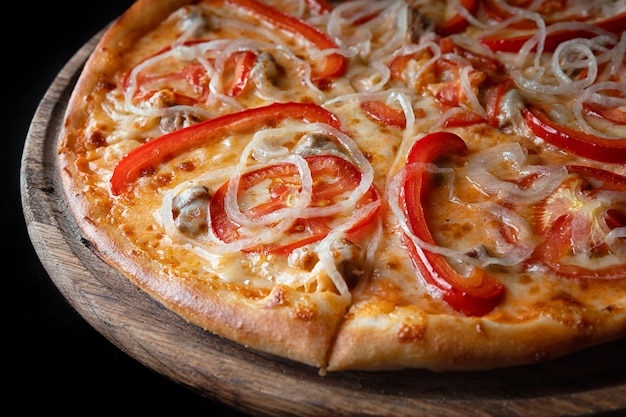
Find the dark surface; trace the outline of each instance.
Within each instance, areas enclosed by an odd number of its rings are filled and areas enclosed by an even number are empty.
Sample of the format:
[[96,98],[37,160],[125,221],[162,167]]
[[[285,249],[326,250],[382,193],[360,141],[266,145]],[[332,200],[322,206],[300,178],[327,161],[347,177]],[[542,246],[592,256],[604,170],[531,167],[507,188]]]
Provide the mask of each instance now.
[[6,354],[3,374],[5,383],[3,409],[16,410],[21,416],[30,412],[100,412],[104,414],[123,411],[149,414],[155,412],[175,412],[179,415],[190,415],[193,411],[213,416],[244,416],[237,411],[207,399],[150,370],[121,351],[91,327],[59,293],[40,262],[29,239],[23,216],[20,195],[20,164],[22,151],[30,122],[39,103],[55,76],[78,49],[131,4],[129,0],[91,3],[46,2],[42,3],[21,2],[5,13],[3,60],[4,74],[3,92],[4,126],[9,125],[2,135],[3,142],[9,145],[8,161],[2,165],[8,178],[8,197],[2,207],[3,219],[2,243],[4,264],[4,297],[6,309],[3,318],[8,328],[4,340]]

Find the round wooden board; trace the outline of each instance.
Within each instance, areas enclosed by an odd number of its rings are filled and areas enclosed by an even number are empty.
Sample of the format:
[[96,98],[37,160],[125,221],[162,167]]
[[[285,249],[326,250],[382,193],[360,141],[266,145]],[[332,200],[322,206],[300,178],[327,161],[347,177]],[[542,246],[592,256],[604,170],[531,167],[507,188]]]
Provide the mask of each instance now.
[[22,202],[29,234],[38,255],[54,283],[75,309],[99,332],[133,358],[159,373],[202,395],[250,414],[274,416],[370,415],[473,416],[565,416],[603,414],[617,410],[626,411],[626,339],[588,349],[556,360],[535,365],[484,372],[463,372],[437,373],[421,370],[394,372],[346,372],[319,376],[317,370],[255,352],[206,332],[186,322],[157,303],[101,260],[81,234],[65,202],[58,172],[56,157],[57,138],[68,99],[83,64],[99,39],[101,32],[80,49],[60,72],[40,103],[30,126],[23,153],[21,173]]

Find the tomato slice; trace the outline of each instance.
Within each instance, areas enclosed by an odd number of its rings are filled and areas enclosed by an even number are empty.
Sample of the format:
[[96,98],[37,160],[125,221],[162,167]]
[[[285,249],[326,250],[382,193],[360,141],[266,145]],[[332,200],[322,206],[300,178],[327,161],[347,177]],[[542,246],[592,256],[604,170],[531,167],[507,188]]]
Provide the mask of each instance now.
[[[585,166],[567,166],[570,174],[552,194],[544,200],[538,209],[538,223],[544,235],[544,241],[537,246],[532,257],[558,274],[567,277],[581,279],[611,279],[626,278],[626,237],[615,245],[622,248],[621,253],[614,250],[607,242],[607,235],[617,228],[626,228],[626,177],[597,168]],[[598,198],[601,192],[605,192],[603,198]]]
[[472,66],[487,74],[491,77],[497,77],[499,78],[506,75],[506,68],[504,64],[496,58],[475,52],[460,46],[450,37],[444,37],[439,42],[442,54],[453,53],[467,59]]
[[613,139],[605,138],[579,131],[567,126],[561,125],[551,120],[544,110],[536,106],[530,105],[523,110],[525,120],[529,128],[538,136],[548,142],[560,148],[580,156],[604,162],[622,163],[626,163],[626,138],[618,139]]
[[276,103],[263,107],[248,109],[235,113],[225,115],[212,119],[172,132],[151,140],[136,148],[119,161],[113,172],[110,182],[112,194],[118,195],[128,190],[132,184],[140,177],[151,173],[157,165],[167,161],[180,154],[214,140],[218,140],[227,134],[232,132],[253,131],[267,125],[275,124],[285,119],[291,119],[300,120],[311,123],[320,122],[341,129],[340,123],[336,116],[321,107],[311,103],[302,103],[289,102],[285,103]]
[[[445,58],[439,58],[435,64],[435,77],[437,82],[430,83],[427,88],[443,106],[452,107],[458,107],[462,104],[468,104],[469,100],[463,90],[461,79],[462,71],[464,67],[456,60]],[[470,86],[477,91],[480,85],[484,82],[487,77],[486,73],[471,66],[468,76]]]
[[[291,164],[282,163],[263,167],[245,174],[241,176],[238,192],[238,200],[246,200],[247,195],[260,192],[255,187],[260,186],[266,190],[265,199],[252,206],[245,208],[241,211],[250,219],[254,220],[283,208],[287,208],[300,191],[301,185],[297,168]],[[357,167],[345,159],[335,155],[318,155],[305,158],[310,168],[313,181],[312,200],[308,207],[325,207],[337,203],[339,197],[353,190],[359,185],[361,174]],[[298,218],[288,232],[289,236],[280,236],[275,243],[265,244],[246,250],[252,252],[279,253],[288,253],[301,246],[324,239],[336,224],[338,215],[331,216]],[[239,224],[230,219],[225,208],[225,201],[229,183],[225,182],[215,193],[210,203],[211,227],[216,236],[227,244],[246,237]],[[357,209],[380,198],[378,192],[373,185],[357,203]],[[351,227],[347,232],[354,233],[371,223],[375,216],[375,212],[370,212]]]
[[[482,316],[494,309],[501,301],[504,295],[504,286],[482,268],[474,267],[470,277],[464,277],[452,268],[442,255],[433,253],[416,245],[410,237],[405,234],[405,241],[413,263],[425,281],[439,289],[443,294],[443,299],[454,309],[468,316]],[[433,180],[425,169],[418,164],[416,169],[410,171],[407,175],[402,188],[403,207],[411,233],[421,240],[430,244],[436,244],[429,230],[424,209]],[[418,163],[434,163],[449,155],[463,155],[467,150],[465,142],[455,134],[447,132],[437,132],[425,136],[414,144],[408,155],[407,164]]]
[[[160,90],[167,89],[171,91],[175,104],[193,105],[207,101],[208,96],[210,79],[205,68],[202,64],[195,62],[186,65],[179,70],[165,73],[140,73],[135,76],[138,89],[135,95],[144,99],[153,95]],[[225,75],[230,75],[229,80],[225,80],[224,93],[232,97],[240,95],[249,83],[251,71],[256,61],[256,53],[244,50],[235,52],[228,57],[224,66]],[[125,89],[129,88],[132,70],[126,74],[123,83]],[[184,46],[196,45],[207,40],[193,40],[185,42]],[[149,58],[153,58],[172,49],[171,44]],[[140,64],[146,61],[142,60]]]
[[[161,90],[170,90],[173,100],[173,104],[181,104],[194,105],[207,100],[209,92],[208,85],[210,81],[205,69],[201,64],[193,63],[187,65],[178,71],[174,71],[166,73],[138,74],[136,79],[137,89],[134,96],[145,100]],[[130,71],[124,82],[125,88],[128,88]]]

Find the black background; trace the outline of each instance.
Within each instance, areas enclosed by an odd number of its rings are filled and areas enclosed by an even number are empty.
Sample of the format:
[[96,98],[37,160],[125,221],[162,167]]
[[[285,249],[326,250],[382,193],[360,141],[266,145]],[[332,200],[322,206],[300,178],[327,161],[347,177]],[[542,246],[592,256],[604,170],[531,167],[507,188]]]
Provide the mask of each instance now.
[[155,412],[174,412],[178,415],[189,415],[194,412],[215,416],[244,416],[235,410],[201,396],[147,368],[121,351],[91,327],[60,294],[38,259],[28,236],[22,210],[20,192],[20,167],[22,152],[29,125],[39,102],[59,71],[78,49],[131,5],[131,0],[109,0],[111,1],[74,3],[59,1],[35,2],[28,1],[14,2],[5,6],[2,16],[2,62],[3,72],[0,92],[2,99],[2,145],[9,145],[9,153],[2,166],[8,187],[8,197],[3,197],[1,230],[3,263],[2,305],[6,308],[2,317],[5,329],[3,341],[5,356],[2,375],[4,383],[2,409],[16,410],[19,415],[35,412],[99,413],[141,412],[143,416]]

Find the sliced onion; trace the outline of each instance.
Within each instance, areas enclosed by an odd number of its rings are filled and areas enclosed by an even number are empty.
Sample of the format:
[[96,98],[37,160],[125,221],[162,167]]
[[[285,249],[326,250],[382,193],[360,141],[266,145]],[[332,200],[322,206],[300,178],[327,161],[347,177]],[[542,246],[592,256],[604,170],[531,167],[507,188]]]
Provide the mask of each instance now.
[[612,230],[607,234],[606,238],[606,242],[609,247],[611,251],[619,255],[619,256],[626,257],[626,225]]
[[[568,173],[567,168],[561,165],[554,166],[540,165],[528,165],[526,151],[517,143],[510,143],[495,146],[479,153],[466,164],[466,174],[468,179],[487,194],[497,196],[502,200],[514,202],[532,203],[542,200],[551,194],[559,185]],[[504,160],[516,177],[505,180],[497,177],[494,173],[490,172],[491,168],[501,166]],[[523,189],[514,182],[528,176],[537,176],[528,189]]]
[[574,31],[578,30],[587,31],[596,35],[613,36],[610,32],[592,24],[572,21],[565,22],[557,22],[539,31],[529,39],[525,43],[520,50],[516,63],[518,67],[522,65],[528,55],[529,55],[533,48],[537,47],[534,63],[535,66],[540,66],[540,62],[546,37],[552,33],[562,31]]
[[[599,104],[610,107],[615,107],[626,106],[626,86],[622,83],[610,81],[603,81],[595,84],[587,88],[577,97],[573,105],[573,112],[580,127],[588,133],[606,138],[623,139],[623,135],[619,137],[602,132],[595,129],[587,122],[584,113],[584,103],[590,102]],[[619,91],[624,95],[621,97],[611,96],[600,94],[601,91]]]
[[[558,84],[550,84],[546,82],[546,78],[543,72],[539,70],[538,74],[542,76],[541,79],[530,79],[524,76],[519,69],[513,70],[511,74],[517,86],[522,89],[536,93],[553,95],[562,94],[574,95],[595,82],[598,72],[598,65],[596,56],[589,46],[578,39],[560,43],[552,57],[551,64],[552,74],[557,78]],[[573,81],[565,72],[560,61],[561,53],[571,53],[576,52],[586,57],[586,63],[587,73],[584,79]]]
[[[392,0],[374,1],[366,0],[356,0],[339,4],[330,12],[327,27],[327,32],[347,56],[359,55],[363,59],[375,61],[382,57],[390,54],[403,43],[408,29],[408,7],[404,1]],[[390,20],[394,23],[384,25],[391,33],[385,43],[375,50],[372,49],[371,41],[373,31],[380,28],[386,20]],[[375,18],[357,26],[353,23],[359,20],[375,14],[379,14]],[[344,26],[349,26],[352,34],[346,35],[343,29]]]
[[[245,173],[244,169],[245,165],[240,163],[228,183],[228,188],[225,198],[225,211],[229,219],[243,227],[256,227],[273,225],[280,221],[285,222],[288,218],[291,222],[300,217],[306,217],[303,212],[310,203],[312,195],[312,178],[309,166],[302,156],[295,155],[291,155],[281,160],[272,161],[271,165],[278,164],[293,164],[298,170],[302,187],[297,199],[297,203],[294,206],[281,208],[263,216],[258,216],[252,219],[245,215],[241,210],[238,200],[238,193],[241,176]],[[254,166],[254,171],[264,166]]]
[[492,216],[496,218],[515,232],[517,243],[510,243],[503,237],[499,230],[488,229],[485,234],[489,236],[493,239],[497,255],[486,257],[479,259],[482,268],[492,264],[506,266],[513,266],[518,265],[525,261],[533,252],[537,243],[532,232],[531,228],[526,219],[514,211],[503,206],[492,202],[483,202],[474,204],[474,207],[483,209],[486,216]]
[[[352,298],[350,292],[345,280],[339,271],[333,255],[331,246],[334,241],[342,238],[347,231],[356,225],[364,218],[370,216],[373,211],[378,210],[380,203],[380,199],[362,207],[358,210],[340,226],[334,229],[323,239],[317,244],[316,252],[320,261],[315,269],[323,268],[331,279],[342,297],[349,301]],[[371,262],[374,253],[377,245],[369,245],[367,252],[366,264]],[[377,244],[379,240],[375,239],[373,242]]]
[[[297,219],[345,214],[344,226],[354,224],[361,219],[365,210],[372,210],[369,205],[359,210],[355,210],[357,203],[372,186],[374,175],[373,169],[352,138],[340,131],[323,123],[297,124],[284,127],[264,130],[257,132],[243,150],[238,165],[231,175],[225,197],[225,211],[229,218],[241,227],[243,238],[226,246],[230,249],[243,249],[274,241],[290,228]],[[321,132],[335,139],[347,158],[356,164],[361,173],[360,183],[346,195],[345,199],[324,207],[309,207],[312,198],[313,186],[311,172],[307,162],[302,156],[290,153],[286,143],[305,132]],[[261,169],[266,166],[285,163],[291,164],[297,167],[299,173],[301,188],[294,205],[282,208],[263,216],[250,218],[242,211],[237,197],[241,177],[248,171]],[[253,166],[247,167],[250,159],[257,160]],[[263,234],[268,227],[272,227],[272,234]],[[261,236],[255,237],[258,232]]]
[[486,115],[485,114],[485,110],[480,103],[475,91],[471,84],[469,77],[470,71],[475,70],[470,66],[466,66],[462,68],[460,75],[460,84],[464,95],[469,102],[471,110],[482,116]]
[[469,256],[466,252],[443,247],[426,242],[419,238],[412,232],[404,211],[400,206],[400,202],[398,196],[402,195],[402,185],[405,181],[404,177],[413,169],[419,166],[433,173],[445,173],[450,174],[453,170],[446,168],[441,168],[428,164],[410,164],[398,173],[388,185],[390,208],[397,219],[401,228],[416,246],[433,253],[439,254],[469,267],[476,266],[484,268],[490,265],[515,266],[527,259],[533,251],[536,243],[530,227],[525,219],[515,212],[499,204],[490,202],[472,203],[465,203],[456,197],[449,197],[451,204],[463,204],[470,205],[473,210],[483,210],[486,216],[492,216],[516,231],[517,243],[513,244],[507,242],[498,230],[485,230],[485,235],[491,237],[495,245],[496,255],[492,256],[484,256],[480,258]]

